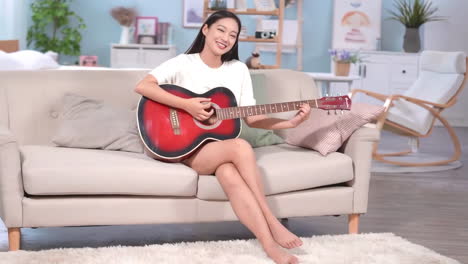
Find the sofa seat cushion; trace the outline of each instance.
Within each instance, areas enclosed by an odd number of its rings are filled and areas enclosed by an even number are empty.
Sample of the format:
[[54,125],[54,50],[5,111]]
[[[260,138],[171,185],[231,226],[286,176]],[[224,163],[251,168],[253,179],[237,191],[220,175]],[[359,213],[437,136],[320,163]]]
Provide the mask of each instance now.
[[[324,156],[315,151],[285,144],[267,146],[254,149],[262,176],[266,195],[271,195],[288,192],[307,189],[346,182],[353,179],[353,168],[352,159],[348,156],[338,152],[334,152]],[[199,179],[197,197],[206,200],[228,200],[215,176],[209,175],[200,175]]]
[[196,196],[198,176],[194,170],[182,164],[163,163],[152,159],[143,154],[115,151],[55,147],[49,146],[36,146],[30,145],[21,147],[23,179],[25,192],[31,195],[108,195],[113,194],[132,195],[167,196]]

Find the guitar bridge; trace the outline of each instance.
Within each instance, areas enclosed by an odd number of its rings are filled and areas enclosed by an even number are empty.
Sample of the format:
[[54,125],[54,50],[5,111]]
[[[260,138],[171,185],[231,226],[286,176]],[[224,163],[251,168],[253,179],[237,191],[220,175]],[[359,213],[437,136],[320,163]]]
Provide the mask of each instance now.
[[176,109],[170,108],[170,119],[173,132],[175,135],[179,135],[181,134],[180,127],[180,123],[178,117]]

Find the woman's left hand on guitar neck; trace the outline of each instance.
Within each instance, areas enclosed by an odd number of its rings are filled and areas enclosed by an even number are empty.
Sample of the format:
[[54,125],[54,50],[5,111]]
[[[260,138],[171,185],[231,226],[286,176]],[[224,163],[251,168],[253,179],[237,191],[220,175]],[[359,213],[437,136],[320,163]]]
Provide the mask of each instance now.
[[290,122],[292,126],[291,128],[292,128],[296,127],[304,121],[308,119],[310,115],[310,111],[311,109],[309,105],[307,104],[302,104],[299,110],[295,116],[291,119],[288,121]]
[[265,129],[273,129],[271,130],[292,128],[296,127],[308,118],[310,114],[310,106],[307,104],[302,104],[299,110],[294,117],[289,120],[282,119],[276,118],[272,118],[265,115],[259,115],[246,117],[244,120],[250,128],[251,127]]

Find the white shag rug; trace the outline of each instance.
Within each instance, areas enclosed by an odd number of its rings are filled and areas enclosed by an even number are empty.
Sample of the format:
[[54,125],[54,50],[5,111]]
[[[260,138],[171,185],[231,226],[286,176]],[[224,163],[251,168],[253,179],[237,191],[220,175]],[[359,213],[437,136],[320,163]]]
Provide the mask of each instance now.
[[[123,246],[99,248],[56,249],[39,251],[21,251],[0,253],[0,263],[16,264],[31,263],[40,263],[57,264],[61,263],[74,264],[106,264],[110,263],[141,264],[153,263],[162,264],[218,264],[227,263],[256,264],[273,263],[265,254],[256,240],[236,240],[232,241],[197,242],[155,245],[150,245],[142,247],[129,247]],[[374,263],[383,264],[394,264],[398,263],[407,264],[415,263],[450,264],[459,264],[459,262],[439,254],[422,246],[414,244],[391,233],[376,233],[372,234],[323,236],[316,236],[309,238],[302,238],[305,244],[300,248],[289,250],[300,259],[300,263],[341,264],[370,264]]]

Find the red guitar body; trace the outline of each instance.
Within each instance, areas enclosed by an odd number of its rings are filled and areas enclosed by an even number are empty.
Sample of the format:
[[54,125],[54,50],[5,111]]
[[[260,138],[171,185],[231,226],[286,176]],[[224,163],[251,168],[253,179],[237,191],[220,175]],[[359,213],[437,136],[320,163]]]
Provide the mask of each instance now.
[[196,149],[206,142],[214,140],[224,140],[238,137],[241,130],[240,118],[257,115],[298,110],[302,104],[306,103],[311,107],[327,110],[350,110],[351,102],[349,96],[326,97],[310,100],[238,107],[235,96],[229,89],[222,87],[214,88],[203,94],[197,94],[176,85],[161,85],[162,89],[174,95],[184,98],[191,98],[198,97],[211,98],[211,104],[215,111],[208,121],[201,122],[195,119],[188,113],[183,110],[169,107],[146,98],[142,97],[139,103],[137,113],[137,122],[140,136],[149,155],[157,159],[170,162],[178,162],[193,154]]
[[[232,119],[217,121],[216,119],[214,124],[202,123],[192,117],[190,114],[183,110],[170,107],[151,100],[143,96],[139,103],[137,113],[137,122],[140,135],[149,154],[157,159],[170,162],[177,162],[189,156],[201,145],[206,142],[213,140],[223,140],[238,137],[241,129],[241,124],[239,119]],[[235,97],[229,89],[222,87],[215,88],[203,94],[197,94],[176,85],[160,85],[164,90],[174,95],[184,98],[202,97],[207,98],[211,98],[211,102],[214,108],[236,107],[237,103]]]

